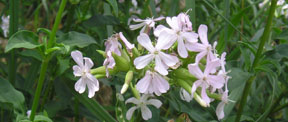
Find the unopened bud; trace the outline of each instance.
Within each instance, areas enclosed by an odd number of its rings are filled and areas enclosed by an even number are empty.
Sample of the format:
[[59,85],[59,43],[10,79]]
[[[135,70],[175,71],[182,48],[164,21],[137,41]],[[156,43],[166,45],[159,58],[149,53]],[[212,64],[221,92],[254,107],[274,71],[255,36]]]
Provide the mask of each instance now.
[[129,85],[125,83],[122,87],[121,91],[119,92],[122,94],[124,94],[127,90],[129,86]]
[[106,57],[106,55],[104,51],[100,50],[95,50],[104,57]]
[[128,61],[123,57],[119,56],[113,52],[112,51],[112,55],[116,63],[117,70],[118,68],[120,72],[121,71],[128,71],[130,69],[130,65]]
[[193,93],[195,94],[193,95],[195,100],[203,107],[209,107],[210,105],[211,104],[207,104],[197,93]]
[[125,78],[125,82],[120,92],[122,94],[124,94],[127,90],[129,86],[129,83],[132,81],[133,77],[133,71],[131,70],[129,70],[126,75]]

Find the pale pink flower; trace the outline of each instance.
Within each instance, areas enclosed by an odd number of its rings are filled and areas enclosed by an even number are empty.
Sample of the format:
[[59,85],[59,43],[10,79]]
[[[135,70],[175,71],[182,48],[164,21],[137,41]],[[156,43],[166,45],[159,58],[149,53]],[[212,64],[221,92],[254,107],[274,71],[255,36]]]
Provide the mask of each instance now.
[[192,31],[192,23],[189,18],[189,16],[185,13],[180,13],[177,17],[179,21],[178,20],[179,24],[180,25],[181,25],[183,31]]
[[140,108],[143,120],[147,120],[152,118],[152,113],[148,107],[146,106],[148,105],[152,105],[156,107],[156,108],[160,108],[162,104],[162,102],[160,100],[156,99],[149,99],[148,101],[149,95],[143,94],[145,95],[142,95],[140,99],[137,99],[133,97],[128,99],[129,100],[126,100],[125,104],[130,103],[132,103],[136,105],[136,106],[131,107],[127,112],[126,114],[126,118],[129,120],[130,120],[135,110]]
[[3,31],[4,37],[8,37],[9,29],[9,20],[10,16],[6,16],[6,18],[3,14],[2,18],[2,22],[1,27]]
[[109,72],[108,69],[113,69],[116,64],[114,59],[112,55],[112,51],[113,52],[119,56],[121,56],[122,45],[121,44],[118,40],[120,39],[124,44],[128,52],[131,52],[134,47],[134,44],[131,44],[124,36],[122,32],[118,33],[120,34],[115,34],[113,35],[109,38],[108,39],[105,43],[106,49],[105,47],[106,58],[103,63],[103,64],[106,68],[106,74],[107,78],[109,76]]
[[[178,46],[177,49],[178,53],[182,58],[186,58],[188,55],[187,47],[186,44],[198,42],[198,34],[196,33],[184,30],[183,30],[183,17],[181,17],[183,15],[181,15],[178,17],[166,17],[166,21],[171,28],[171,29],[166,27],[162,25],[157,26],[157,27],[154,32],[154,36],[159,37],[158,40],[158,42],[165,43],[165,46],[163,46],[163,49],[167,49],[171,47],[175,42],[176,41],[178,42]],[[185,21],[186,21],[186,18],[184,16]],[[184,22],[184,23],[188,23],[186,22]]]
[[[94,65],[91,59],[86,57],[83,58],[83,56],[81,52],[79,51],[73,51],[72,50],[71,55],[73,59],[73,60],[78,64],[73,66],[73,70],[74,70],[73,74],[78,77],[82,77],[76,82],[75,86],[75,90],[80,93],[80,94],[84,92],[86,88],[86,85],[88,88],[88,97],[91,98],[95,95],[95,92],[99,90],[99,83],[97,79],[90,73],[90,70],[93,66]],[[84,59],[84,64],[83,62]]]
[[169,89],[170,86],[169,85],[168,81],[164,79],[161,75],[156,72],[152,72],[148,70],[147,70],[145,75],[141,80],[140,79],[136,85],[136,89],[141,93],[149,94],[153,94],[154,93],[159,96],[162,94],[160,93],[166,93]]
[[193,98],[190,93],[189,93],[183,88],[181,88],[180,91],[180,98],[185,101],[188,102],[190,102]]
[[134,60],[134,64],[136,67],[136,69],[142,69],[147,65],[153,60],[155,59],[155,67],[154,69],[158,72],[163,75],[167,75],[168,73],[167,69],[169,68],[167,66],[171,67],[175,65],[178,61],[179,63],[179,59],[175,56],[167,54],[161,51],[163,49],[164,43],[160,41],[158,41],[155,47],[153,46],[151,41],[148,35],[144,33],[141,33],[137,38],[137,39],[139,43],[140,44],[149,51],[149,54],[142,56],[138,57]]
[[223,119],[225,115],[224,110],[225,105],[228,104],[228,90],[226,91],[222,94],[221,102],[217,105],[216,112],[216,113],[218,120],[219,120]]
[[191,64],[188,65],[189,72],[197,78],[198,80],[194,82],[192,87],[191,94],[193,95],[197,88],[200,87],[201,87],[201,96],[204,101],[208,104],[211,102],[209,97],[207,96],[206,89],[210,86],[214,88],[218,89],[222,88],[225,82],[225,80],[223,76],[221,75],[214,75],[210,73],[215,69],[220,66],[219,60],[216,59],[208,63],[207,64],[205,68],[204,72],[202,72],[197,63]]
[[153,28],[154,30],[155,26],[155,22],[157,21],[161,21],[159,20],[165,19],[165,17],[159,17],[154,19],[153,17],[151,18],[146,18],[145,20],[137,19],[133,19],[134,22],[142,22],[140,23],[135,25],[131,25],[128,27],[132,30],[135,30],[140,28],[142,27],[141,31],[140,32],[140,33],[144,33],[145,30],[149,28]]
[[[195,52],[199,52],[196,57],[195,60],[196,63],[200,63],[198,62],[205,56],[207,56],[207,60],[206,61],[208,62],[216,58],[214,54],[213,53],[213,47],[209,44],[207,36],[208,29],[206,25],[200,25],[200,27],[198,29],[198,34],[200,39],[202,43],[193,43],[188,45],[187,48],[189,50]],[[214,46],[215,47],[217,45],[214,45]],[[214,43],[216,44],[218,43]]]

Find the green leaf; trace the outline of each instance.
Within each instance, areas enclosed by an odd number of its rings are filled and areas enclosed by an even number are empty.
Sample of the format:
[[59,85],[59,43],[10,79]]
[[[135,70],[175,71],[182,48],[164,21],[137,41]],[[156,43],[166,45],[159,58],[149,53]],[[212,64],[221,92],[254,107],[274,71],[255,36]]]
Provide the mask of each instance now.
[[38,43],[38,36],[34,33],[30,31],[22,30],[24,31],[20,31],[14,34],[8,41],[8,43],[5,49],[5,52],[7,52],[13,49],[18,48],[22,48],[33,49],[42,45]]
[[117,18],[118,14],[118,8],[117,1],[115,0],[107,0],[107,2],[111,5],[116,16]]
[[91,44],[96,44],[96,42],[91,36],[84,34],[72,31],[70,32],[68,32],[68,33],[61,36],[57,39],[58,44],[59,43],[62,43],[69,46],[76,46],[80,48],[83,48]]
[[103,15],[97,14],[95,15],[94,15],[89,19],[83,22],[83,25],[88,28],[90,28],[96,26],[111,25],[119,25],[120,23],[120,22],[116,17],[109,15]]
[[42,121],[47,122],[53,122],[51,119],[45,116],[41,115],[36,115],[34,121],[35,122],[44,122]]
[[6,80],[1,77],[0,78],[0,102],[6,103],[10,103],[13,104],[13,107],[18,109],[22,111],[24,106],[23,106],[25,99],[22,93],[17,90],[11,85],[9,81]]
[[42,57],[40,53],[38,51],[34,50],[25,50],[21,52],[20,55],[28,57],[32,57],[38,60],[38,61],[42,61]]

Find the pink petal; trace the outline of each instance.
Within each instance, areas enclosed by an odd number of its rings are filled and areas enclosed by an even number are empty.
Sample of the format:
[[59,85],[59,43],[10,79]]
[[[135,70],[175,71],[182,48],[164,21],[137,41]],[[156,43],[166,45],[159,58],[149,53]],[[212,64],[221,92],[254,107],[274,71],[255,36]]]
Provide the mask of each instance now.
[[171,17],[173,18],[169,17],[166,17],[166,21],[167,23],[173,30],[178,31],[180,30],[178,21],[177,17]]
[[137,57],[134,61],[134,65],[136,66],[136,69],[142,69],[151,62],[154,58],[154,54],[148,54],[146,55]]
[[156,54],[155,61],[155,68],[154,69],[158,72],[163,75],[167,75],[168,73],[168,72],[163,63],[161,60],[161,58],[157,55]]
[[92,68],[94,64],[92,60],[90,58],[84,57],[85,64],[84,65],[86,66],[83,66],[87,69],[91,69]]
[[142,118],[145,120],[151,119],[152,117],[152,113],[147,106],[141,106],[141,110]]
[[199,68],[198,64],[194,63],[195,64],[189,64],[188,67],[189,72],[193,75],[199,79],[201,79],[205,76],[204,75],[200,68]]
[[198,52],[206,51],[207,49],[208,48],[204,45],[199,43],[190,43],[192,44],[187,43],[190,44],[186,46],[189,51]]
[[128,99],[125,101],[125,104],[130,103],[136,104],[136,105],[140,104],[140,101],[134,97],[132,97]]
[[188,54],[188,53],[184,44],[183,39],[184,38],[178,38],[178,48],[177,46],[178,54],[183,58],[187,58]]
[[140,28],[144,26],[145,25],[147,24],[144,22],[143,23],[132,25],[131,25],[128,27],[132,30],[135,30]]
[[210,62],[207,62],[206,69],[205,67],[204,74],[207,75],[210,73],[212,72],[210,71],[217,70],[215,69],[221,65],[219,60],[217,59],[214,60]]
[[198,34],[193,32],[184,32],[180,35],[183,36],[184,40],[188,41],[190,43],[196,43],[198,40]]
[[201,24],[199,28],[198,29],[198,33],[201,41],[204,45],[208,45],[209,44],[207,36],[208,29],[206,25]]
[[148,35],[144,33],[141,33],[137,38],[137,39],[139,43],[140,44],[150,52],[153,53],[155,50],[155,48],[154,48]]
[[131,50],[135,47],[133,43],[132,45],[125,37],[121,31],[119,34],[120,38],[123,42],[128,50]]
[[161,32],[159,37],[157,41],[157,43],[155,47],[158,51],[159,50],[164,49],[164,50],[168,49],[174,44],[177,39],[177,35],[166,32],[168,31],[165,31]]
[[81,76],[82,75],[82,71],[80,67],[78,65],[74,65],[73,68],[73,74],[76,76]]
[[127,111],[126,116],[127,120],[130,120],[134,112],[138,107],[134,106],[135,107],[132,107]]
[[72,57],[75,62],[81,67],[85,66],[83,64],[83,56],[81,52],[77,50],[76,51],[72,51],[71,54]]
[[80,78],[76,83],[74,86],[75,90],[80,93],[80,94],[84,92],[86,88],[86,84],[84,80],[86,79]]
[[201,92],[201,96],[204,101],[208,104],[210,104],[210,99],[207,94],[206,91],[206,90],[208,86],[204,84],[202,84],[201,88],[202,86]]
[[160,108],[162,104],[162,102],[160,100],[156,99],[151,99],[147,101],[147,104],[150,104],[156,107],[156,108]]
[[152,78],[150,74],[150,71],[146,71],[146,73],[144,77],[140,80],[138,82],[136,85],[136,89],[141,93],[143,93],[147,92],[148,88],[152,86],[150,85],[151,83]]
[[172,67],[172,66],[176,65],[179,61],[179,59],[175,56],[167,54],[163,52],[159,52],[159,54],[158,54],[162,61],[163,62],[168,66]]
[[217,107],[216,109],[216,113],[218,120],[219,120],[223,119],[225,115],[224,116],[224,111],[225,103],[224,102],[220,102]]

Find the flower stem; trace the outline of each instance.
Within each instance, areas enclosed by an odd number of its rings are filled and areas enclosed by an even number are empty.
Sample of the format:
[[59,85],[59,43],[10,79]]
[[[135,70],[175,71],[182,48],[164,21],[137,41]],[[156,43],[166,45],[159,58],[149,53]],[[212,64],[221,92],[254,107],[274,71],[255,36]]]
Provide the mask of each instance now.
[[[272,23],[272,20],[274,16],[274,14],[276,7],[277,0],[272,0],[270,9],[269,14],[267,21],[267,26],[266,24],[264,32],[261,38],[260,44],[259,44],[257,52],[252,66],[249,70],[249,71],[253,71],[254,69],[257,65],[261,57],[263,50],[265,44],[269,37]],[[236,119],[234,120],[237,122],[239,122],[245,105],[247,100],[248,95],[252,84],[256,76],[251,76],[246,83],[245,86],[241,99],[240,104],[239,110],[238,110]]]
[[[19,0],[10,0],[9,3],[9,12],[10,16],[9,23],[9,37],[10,37],[15,33],[17,32],[18,28],[18,12],[19,4]],[[15,81],[16,73],[16,59],[15,52],[13,49],[11,52],[10,50],[10,55],[8,67],[8,71],[9,75],[8,78],[12,85],[14,85]]]
[[51,34],[50,33],[48,44],[47,49],[51,48],[56,42],[55,37],[56,39],[56,33],[57,31],[62,18],[62,14],[66,5],[67,1],[68,0],[62,0],[60,6],[59,10],[56,17],[55,22],[53,26]]
[[33,121],[35,116],[35,113],[37,109],[40,97],[41,92],[43,85],[43,84],[45,77],[46,72],[49,61],[47,60],[43,60],[41,66],[40,74],[39,79],[37,86],[37,87],[33,101],[32,109],[31,111],[30,120]]
[[[45,77],[45,76],[51,55],[49,53],[42,61],[40,72],[40,74],[36,90],[33,101],[31,113],[30,118],[31,121],[35,120],[34,119],[35,115],[38,105],[40,97],[40,96],[42,89]],[[61,21],[62,14],[66,5],[67,1],[68,0],[62,0],[60,6],[59,10],[57,14],[55,22],[51,33],[50,36],[48,44],[47,49],[51,48],[56,42],[55,41],[56,32],[58,29],[59,24]]]

